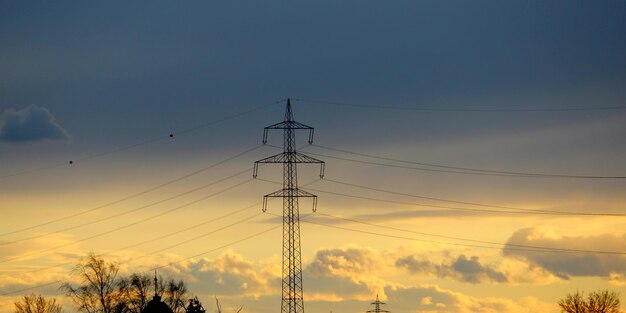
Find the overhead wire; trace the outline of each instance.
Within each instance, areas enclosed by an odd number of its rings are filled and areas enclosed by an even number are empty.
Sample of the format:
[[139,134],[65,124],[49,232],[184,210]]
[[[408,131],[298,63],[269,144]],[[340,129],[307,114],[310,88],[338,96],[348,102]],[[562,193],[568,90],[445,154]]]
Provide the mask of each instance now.
[[[545,178],[564,178],[587,179],[626,179],[626,176],[610,176],[588,175],[573,175],[549,173],[527,172],[506,171],[498,170],[492,170],[473,168],[452,166],[430,163],[411,161],[368,154],[350,151],[316,144],[312,144],[311,146],[333,151],[338,152],[376,159],[423,166],[428,166],[456,170],[462,170],[460,171],[442,171],[448,173],[471,174],[476,175],[479,173],[500,174],[496,176],[534,177]],[[371,162],[366,163],[384,166],[389,166],[398,167],[394,165]],[[362,161],[345,158],[339,158],[339,159],[349,161],[360,162]],[[424,168],[402,167],[400,168],[405,168],[421,170],[429,170]],[[330,156],[322,155],[325,157],[335,158],[335,156]]]
[[66,280],[56,280],[54,281],[53,281],[29,287],[11,291],[1,293],[0,296],[7,296],[15,294],[25,292],[23,291],[28,291],[38,289],[40,288],[63,283]]
[[[568,216],[610,216],[621,217],[626,216],[626,214],[612,213],[591,213],[579,212],[557,211],[551,211],[535,209],[527,209],[523,211],[495,210],[488,209],[470,208],[457,207],[429,204],[409,202],[376,198],[356,195],[312,188],[306,188],[309,190],[334,195],[359,199],[381,202],[385,203],[405,205],[438,208],[452,210],[474,212],[480,212],[500,214],[516,214],[545,215]],[[413,212],[419,212],[418,210]]]
[[[171,265],[183,262],[194,258],[220,250],[259,236],[269,232],[276,229],[282,225],[278,225],[253,234],[228,243],[209,250],[204,251],[193,255],[188,257],[182,258],[174,261],[170,260],[165,264],[151,268],[150,270],[143,272],[151,272],[155,270],[171,266]],[[58,284],[65,282],[65,280],[57,280],[53,281],[26,288],[5,292],[0,294],[0,296],[5,296],[15,294],[48,286]]]
[[233,226],[250,220],[259,216],[263,214],[262,212],[258,212],[258,213],[224,226],[214,229],[210,231],[193,237],[162,248],[153,251],[145,255],[136,257],[130,259],[130,261],[134,261],[140,259],[174,248],[202,238]]
[[571,212],[547,210],[540,210],[516,207],[496,205],[472,202],[440,198],[424,196],[400,192],[377,188],[330,179],[326,177],[322,181],[327,181],[343,185],[350,186],[366,190],[376,191],[378,192],[409,197],[431,200],[435,201],[461,204],[484,207],[493,208],[539,213],[541,212],[546,213],[569,215],[594,216],[610,216],[621,217],[626,216],[626,214],[614,213],[597,213],[575,212]]
[[160,200],[125,211],[88,222],[57,230],[53,232],[41,234],[9,242],[0,242],[0,245],[8,245],[52,235],[96,224],[104,221],[113,219],[122,216],[137,212],[150,207],[164,203],[168,201],[176,199],[195,192],[220,183],[248,172],[252,169],[248,169],[244,170],[228,176],[194,188]]
[[[191,230],[225,218],[250,209],[257,206],[263,202],[257,202],[253,204],[217,217],[212,218],[192,225],[185,225],[185,227],[181,229],[149,239],[119,248],[98,255],[100,256],[111,255],[118,252],[150,243],[180,234]],[[69,261],[67,262],[59,263],[49,266],[27,271],[20,271],[19,274],[25,274],[48,270],[53,268],[57,268],[74,263],[76,261]]]
[[396,168],[422,171],[443,173],[462,174],[466,175],[489,176],[514,177],[534,177],[527,175],[519,175],[499,173],[476,172],[468,171],[448,170],[442,169],[422,168],[418,167],[389,164],[370,161],[360,160],[350,158],[334,156],[318,153],[307,151],[307,153],[316,156],[340,160],[345,161],[370,165],[373,165]]
[[[383,199],[363,196],[319,189],[308,187],[308,190],[346,197],[395,204],[416,206],[437,208],[462,211],[477,212],[515,214],[549,215],[582,216],[610,216],[621,217],[626,216],[626,214],[612,213],[593,213],[577,212],[559,211],[532,209],[489,205],[487,206],[509,209],[507,210],[498,210],[471,208],[456,207],[431,204],[418,203]],[[372,188],[360,185],[350,184],[351,186],[364,188],[385,193],[392,193],[396,195],[400,195],[420,198],[424,198],[432,200],[437,199],[440,201],[449,201],[456,202],[453,200],[447,200],[439,198],[434,198],[396,192],[380,189]],[[337,183],[344,183],[330,179],[325,178],[313,181],[310,184],[320,181],[329,181]],[[255,179],[275,184],[282,184],[279,182],[258,178]],[[461,202],[466,204],[470,204],[470,202]],[[471,203],[474,205],[479,205],[475,203]],[[488,204],[480,204],[486,206]]]
[[89,213],[132,199],[151,192],[201,173],[218,166],[251,152],[261,147],[263,145],[258,145],[254,147],[243,151],[227,158],[193,171],[160,184],[122,198],[85,210],[37,224],[0,234],[0,237],[18,233],[48,225],[69,219]]
[[[169,264],[154,267],[145,272],[152,272],[152,271],[171,266],[171,265],[183,262],[187,260],[201,256],[224,248],[231,245],[250,239],[268,232],[283,226],[282,224],[277,225],[262,231],[230,243],[219,247],[190,256],[176,261],[171,261],[167,263]],[[304,215],[301,220],[305,220],[305,219],[313,214],[309,213]],[[267,212],[263,213],[276,216],[280,216],[279,215]]]
[[[441,241],[422,239],[404,236],[392,235],[369,231],[354,229],[345,227],[307,220],[302,222],[332,228],[372,235],[390,238],[414,241],[449,245],[466,247],[490,249],[503,249],[500,247],[479,245],[473,244],[467,244],[451,242]],[[507,250],[526,251],[548,253],[569,253],[598,254],[621,255],[626,255],[626,252],[612,251],[581,250],[559,250],[558,248],[552,249],[546,248],[536,249],[512,247],[507,247]]]
[[[543,215],[568,215],[585,216],[590,215],[584,213],[564,212],[535,210],[531,212],[527,211],[518,211],[496,210],[472,208],[467,208],[447,206],[431,204],[408,202],[375,198],[371,197],[361,196],[331,191],[312,188],[306,188],[309,190],[333,195],[380,202],[394,204],[415,206],[437,208],[460,211],[502,214],[520,214]],[[412,211],[416,213],[421,211]]]
[[608,254],[626,254],[626,252],[605,251],[599,250],[570,249],[564,248],[546,247],[540,246],[505,243],[505,244],[497,242],[481,240],[452,236],[422,232],[384,225],[364,221],[353,218],[347,218],[319,212],[316,213],[316,214],[335,219],[371,226],[392,230],[421,235],[449,239],[494,245],[498,245],[504,248],[515,247],[521,248],[538,249],[552,251],[572,252],[581,253]]
[[113,233],[114,232],[134,226],[165,215],[200,202],[214,196],[233,189],[250,182],[252,178],[243,181],[200,198],[157,214],[114,228],[85,238],[49,248],[31,253],[7,258],[0,260],[0,263],[4,263],[15,260],[29,257],[52,251],[78,243]]
[[345,102],[335,101],[329,101],[298,98],[292,98],[293,101],[342,106],[375,109],[385,109],[411,111],[422,111],[445,112],[556,112],[579,111],[595,111],[618,110],[626,109],[626,106],[622,105],[610,106],[584,107],[554,108],[450,108],[452,107],[445,108],[423,107],[401,106],[387,105],[365,104]]
[[170,261],[166,264],[154,267],[145,272],[153,272],[151,271],[171,266],[171,265],[176,264],[210,253],[223,249],[242,242],[259,236],[263,234],[267,233],[273,230],[277,229],[283,225],[279,225],[272,227],[245,237],[231,242],[212,249],[201,252],[185,258],[174,261]]
[[[515,172],[499,171],[493,171],[473,169],[466,168],[466,170],[439,169],[409,166],[376,162],[329,155],[307,151],[307,153],[316,156],[364,164],[373,165],[396,168],[432,172],[458,174],[468,175],[487,176],[512,177],[539,178],[557,178],[580,179],[626,179],[626,176],[603,176],[581,175],[571,175],[549,174]],[[401,161],[396,161],[397,162],[403,162]]]

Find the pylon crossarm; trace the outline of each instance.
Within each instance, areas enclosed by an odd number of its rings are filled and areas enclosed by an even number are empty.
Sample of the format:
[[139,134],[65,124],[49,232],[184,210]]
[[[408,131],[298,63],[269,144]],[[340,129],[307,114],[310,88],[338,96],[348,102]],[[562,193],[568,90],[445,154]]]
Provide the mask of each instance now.
[[286,189],[282,189],[271,193],[264,196],[263,201],[263,207],[262,211],[265,212],[267,211],[267,198],[274,198],[278,197],[282,198],[287,197],[291,194],[292,197],[308,197],[313,198],[313,206],[312,211],[315,212],[317,211],[317,196],[304,190],[300,189],[291,189],[293,190]]
[[258,167],[259,163],[286,163],[290,162],[295,163],[305,163],[312,164],[316,163],[321,164],[320,171],[320,178],[323,178],[324,174],[325,162],[320,160],[298,152],[284,152],[256,161],[255,160],[253,171],[253,178],[256,178],[258,173]]
[[264,130],[275,129],[313,129],[313,127],[294,121],[284,121],[265,127]]
[[290,196],[297,197],[315,197],[317,196],[313,194],[301,189],[297,188],[290,189],[286,188],[275,191],[269,194],[265,195],[265,197],[286,197]]
[[323,163],[325,162],[320,160],[298,152],[282,152],[275,155],[268,157],[262,159],[255,162],[256,163],[285,163],[289,162],[294,163]]

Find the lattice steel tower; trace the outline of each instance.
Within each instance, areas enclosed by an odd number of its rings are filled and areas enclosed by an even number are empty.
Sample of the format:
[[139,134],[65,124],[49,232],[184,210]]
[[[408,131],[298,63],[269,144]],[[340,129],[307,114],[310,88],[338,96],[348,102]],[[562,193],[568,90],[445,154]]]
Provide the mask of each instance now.
[[376,298],[375,302],[370,303],[375,306],[374,310],[369,310],[365,312],[368,313],[390,313],[390,311],[384,310],[381,309],[381,305],[387,304],[385,303],[380,301],[377,293]]
[[281,313],[304,313],[302,277],[300,227],[298,201],[298,197],[313,197],[313,211],[316,211],[317,196],[298,188],[297,175],[297,163],[320,163],[320,179],[324,175],[324,162],[296,151],[295,136],[295,129],[309,130],[308,144],[312,144],[314,131],[312,127],[302,124],[293,120],[290,99],[287,99],[286,111],[283,122],[277,123],[264,128],[263,143],[267,143],[268,130],[274,129],[283,130],[283,152],[260,160],[254,163],[253,177],[257,176],[259,163],[283,163],[283,188],[277,191],[264,196],[263,211],[267,211],[267,197],[283,197],[283,236],[282,259],[282,292]]

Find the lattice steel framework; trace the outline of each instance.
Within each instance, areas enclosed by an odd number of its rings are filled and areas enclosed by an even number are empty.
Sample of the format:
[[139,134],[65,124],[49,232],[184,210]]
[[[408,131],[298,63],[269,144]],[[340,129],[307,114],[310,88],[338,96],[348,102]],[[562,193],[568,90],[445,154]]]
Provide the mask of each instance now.
[[283,197],[283,236],[282,259],[282,292],[281,313],[304,313],[302,277],[300,227],[298,197],[313,197],[313,211],[316,210],[317,196],[298,188],[297,175],[297,163],[320,163],[320,179],[324,174],[324,162],[296,151],[295,136],[295,130],[309,130],[308,143],[312,143],[314,130],[313,128],[293,120],[293,116],[290,99],[287,99],[286,111],[283,122],[277,123],[264,128],[263,143],[267,143],[268,130],[283,130],[283,152],[260,160],[254,163],[253,177],[258,176],[258,163],[283,163],[283,188],[264,197],[263,212],[267,211],[267,197]]
[[383,310],[381,309],[381,305],[387,304],[385,303],[380,301],[377,293],[376,298],[376,300],[370,304],[374,305],[374,310],[369,310],[365,312],[368,313],[388,313],[391,311]]

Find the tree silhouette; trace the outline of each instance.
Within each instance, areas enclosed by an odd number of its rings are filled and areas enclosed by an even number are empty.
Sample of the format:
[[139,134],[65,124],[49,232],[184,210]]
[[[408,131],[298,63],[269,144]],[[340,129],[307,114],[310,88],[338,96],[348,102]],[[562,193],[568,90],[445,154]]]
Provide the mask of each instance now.
[[81,260],[72,271],[79,276],[81,283],[75,287],[68,283],[64,283],[61,287],[65,294],[71,298],[78,307],[78,311],[88,313],[115,313],[123,304],[120,293],[117,292],[117,275],[120,267],[114,263],[108,263],[102,258],[90,253],[87,257]]
[[18,302],[14,302],[15,308],[15,313],[62,313],[62,307],[56,303],[56,299],[46,299],[40,295],[31,294],[23,296]]
[[583,293],[578,291],[574,294],[567,294],[565,298],[560,300],[558,304],[561,309],[561,312],[570,313],[619,313],[619,309],[620,303],[619,298],[619,294],[615,292],[611,292],[607,290],[602,290],[597,292],[591,292],[585,300]]
[[183,280],[176,281],[172,279],[168,279],[165,283],[164,293],[163,298],[165,303],[171,308],[174,313],[185,313],[185,305],[188,298],[187,288]]
[[186,310],[186,313],[205,313],[206,311],[203,307],[201,303],[196,296],[192,299],[189,299],[189,304]]
[[60,287],[74,302],[78,307],[78,312],[91,313],[140,313],[148,304],[155,292],[160,295],[165,303],[171,308],[174,313],[184,313],[188,296],[186,284],[182,280],[164,279],[161,276],[158,280],[158,286],[155,286],[154,279],[151,275],[134,273],[129,276],[118,276],[119,265],[115,263],[109,263],[91,252],[87,257],[81,260],[73,272],[78,275],[80,282],[78,286],[73,286],[67,282]]
[[150,276],[137,274],[135,273],[128,277],[121,277],[117,283],[118,289],[121,297],[122,297],[124,304],[120,306],[120,312],[139,313],[145,308],[149,300],[150,300],[151,290],[153,290],[153,280]]

